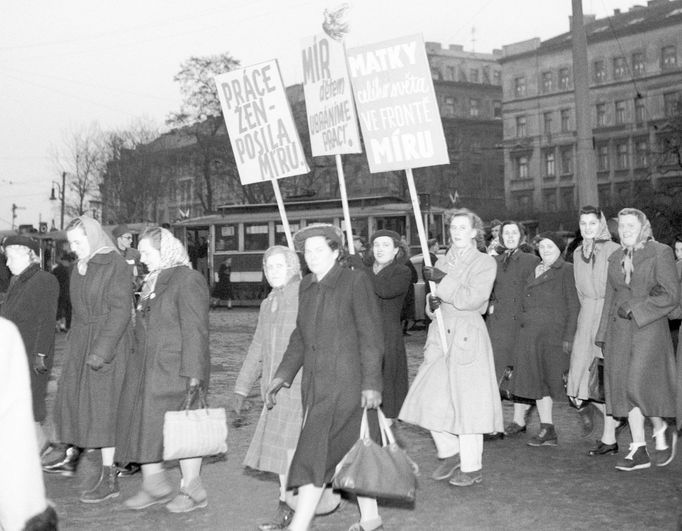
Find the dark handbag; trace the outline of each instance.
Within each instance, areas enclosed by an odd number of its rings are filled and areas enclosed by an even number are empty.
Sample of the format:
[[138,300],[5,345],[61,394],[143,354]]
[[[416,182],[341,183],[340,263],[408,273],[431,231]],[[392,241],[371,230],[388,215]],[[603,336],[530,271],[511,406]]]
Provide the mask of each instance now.
[[602,358],[594,357],[591,363],[588,372],[588,398],[593,401],[603,403],[605,402],[604,381],[604,362]]
[[347,453],[337,467],[332,482],[333,487],[366,497],[390,499],[415,502],[416,496],[418,467],[397,444],[381,410],[377,410],[382,442],[381,446],[370,438],[367,417],[367,409],[363,413],[359,439]]
[[499,381],[499,390],[501,399],[512,400],[513,395],[511,389],[513,370],[513,366],[506,366],[501,377]]

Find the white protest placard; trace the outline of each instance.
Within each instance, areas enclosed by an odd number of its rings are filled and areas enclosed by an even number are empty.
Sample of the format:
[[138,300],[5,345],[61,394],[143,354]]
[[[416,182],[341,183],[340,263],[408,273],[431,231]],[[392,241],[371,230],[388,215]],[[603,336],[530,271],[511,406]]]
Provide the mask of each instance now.
[[266,62],[218,75],[215,79],[228,133],[238,169],[241,183],[245,185],[307,173],[310,171],[306,161],[301,142],[293,118],[276,60],[271,60]]
[[344,44],[322,33],[302,39],[302,62],[304,78],[304,89],[312,154],[316,156],[323,156],[350,153],[361,153],[361,147],[351,86],[347,71]]
[[372,173],[445,164],[450,163],[429,65],[421,35],[413,35],[354,48],[347,51],[348,68],[352,83],[370,170]]

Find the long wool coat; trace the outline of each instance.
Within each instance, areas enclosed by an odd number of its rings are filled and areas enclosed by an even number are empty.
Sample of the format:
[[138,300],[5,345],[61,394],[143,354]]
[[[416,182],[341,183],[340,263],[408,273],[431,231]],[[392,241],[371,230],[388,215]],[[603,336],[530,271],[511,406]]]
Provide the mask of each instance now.
[[[609,259],[607,288],[600,324],[595,341],[604,344],[605,376],[604,380],[607,411],[615,417],[625,417],[632,408],[639,407],[644,416],[675,417],[676,384],[675,379],[676,372],[675,361],[667,316],[679,303],[680,289],[671,248],[654,241],[647,241],[641,249],[635,250],[633,258],[633,271],[630,284],[626,284],[621,262],[624,255],[624,250],[615,251]],[[632,319],[623,319],[616,314],[620,305],[632,311]]]
[[514,349],[517,339],[520,323],[521,306],[523,297],[523,290],[528,279],[541,259],[533,254],[517,250],[511,255],[505,267],[504,260],[505,254],[494,256],[497,266],[497,273],[491,299],[492,313],[489,312],[486,322],[494,354],[496,376],[499,382],[506,366],[514,366]]
[[[129,364],[124,385],[125,392],[121,400],[118,413],[117,446],[116,459],[120,462],[152,463],[163,461],[163,425],[165,411],[179,410],[186,395],[187,385],[190,378],[201,380],[204,391],[208,388],[210,366],[208,320],[209,297],[207,284],[201,274],[185,266],[178,266],[161,271],[154,286],[154,295],[142,301],[138,310],[135,332],[136,344],[135,353]],[[191,407],[199,407],[198,400]]]
[[321,486],[331,481],[336,466],[358,438],[362,415],[361,390],[382,391],[381,365],[383,356],[382,325],[379,307],[371,282],[365,273],[348,269],[336,264],[318,283],[314,274],[307,275],[301,282],[297,323],[282,361],[275,375],[290,384],[302,367],[302,395],[304,420],[299,440],[289,473],[288,484],[290,488],[308,484]]
[[[677,414],[677,428],[678,430],[682,429],[682,349],[682,341],[678,341],[676,354],[677,366],[676,408]],[[677,307],[667,317],[672,320],[676,320],[682,319],[682,275],[679,275],[680,285],[680,300]],[[681,270],[682,262],[677,261],[676,266],[679,274]]]
[[527,281],[522,302],[521,325],[515,351],[515,365],[512,380],[512,393],[517,396],[532,399],[540,399],[548,395],[558,399],[564,396],[562,376],[569,366],[570,356],[563,352],[563,342],[572,342],[575,334],[579,306],[572,265],[559,258],[549,268],[536,279],[534,273]]
[[435,264],[437,268],[447,273],[437,286],[435,295],[442,300],[441,310],[449,347],[445,353],[442,347],[436,321],[432,322],[428,332],[423,362],[405,400],[399,416],[400,419],[433,431],[443,431],[455,434],[477,434],[503,431],[503,420],[500,398],[495,373],[492,348],[482,315],[486,311],[496,272],[496,264],[494,258],[471,247],[461,256],[456,256],[452,249]]
[[[289,339],[296,325],[300,280],[296,277],[280,289],[273,289],[262,303],[254,336],[235,384],[235,392],[247,397],[255,381],[260,377],[260,390],[263,400],[269,385],[289,343]],[[302,422],[301,385],[300,371],[293,381],[290,388],[282,388],[277,395],[277,406],[272,409],[263,408],[253,437],[244,460],[244,465],[256,469],[281,474],[287,474],[289,464],[287,452],[295,450],[298,440]]]
[[[41,270],[38,264],[32,264],[21,273],[12,279],[5,301],[0,311],[0,315],[13,322],[18,328],[25,346],[29,365],[34,419],[37,423],[46,419],[46,409],[45,400],[48,382],[54,359],[55,327],[59,286],[55,276]],[[46,354],[44,358],[48,371],[38,375],[33,369],[34,358],[37,353]]]
[[[132,330],[131,326],[132,298],[129,269],[124,259],[116,251],[103,254],[97,254],[89,260],[86,275],[81,275],[75,267],[70,280],[70,294],[73,308],[72,325],[68,335],[64,361],[54,408],[54,416],[58,441],[87,448],[114,447],[116,434],[116,416],[126,367],[132,346]],[[91,353],[106,361],[101,369],[95,370],[86,365],[86,359]]]
[[595,357],[602,358],[601,350],[594,342],[599,325],[605,296],[607,280],[608,260],[609,256],[618,249],[619,245],[611,241],[595,242],[593,260],[586,262],[582,257],[582,245],[574,251],[573,265],[576,288],[580,304],[580,311],[578,316],[577,327],[571,355],[567,386],[567,395],[584,400],[588,398],[589,367]]

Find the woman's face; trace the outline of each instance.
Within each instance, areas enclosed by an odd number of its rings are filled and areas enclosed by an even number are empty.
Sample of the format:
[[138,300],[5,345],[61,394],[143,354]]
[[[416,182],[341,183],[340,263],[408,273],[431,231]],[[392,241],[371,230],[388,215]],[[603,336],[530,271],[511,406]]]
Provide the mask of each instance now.
[[24,271],[31,263],[29,248],[22,245],[11,245],[5,248],[5,252],[7,259],[7,266],[13,275],[18,275]]
[[450,223],[450,235],[453,246],[458,249],[464,249],[472,246],[472,242],[476,236],[476,231],[472,226],[469,217],[465,215],[453,217]]
[[393,238],[386,236],[381,236],[374,239],[373,244],[373,254],[376,263],[380,265],[386,265],[392,262],[396,256],[399,250],[395,245]]
[[79,227],[67,232],[67,237],[71,250],[76,254],[79,259],[86,259],[92,252],[89,241],[83,229]]
[[149,238],[143,238],[138,245],[138,250],[140,253],[140,259],[147,266],[150,271],[153,271],[159,268],[161,261],[160,251],[153,247]]
[[542,260],[544,264],[548,266],[553,264],[559,257],[561,253],[560,249],[556,245],[552,240],[545,238],[540,241],[538,245],[538,251]]
[[599,234],[600,226],[600,221],[596,214],[592,213],[586,214],[580,214],[579,226],[582,237],[587,240],[592,240],[596,238]]
[[265,264],[265,274],[269,283],[272,288],[279,288],[285,285],[289,279],[288,267],[285,256],[279,252],[278,254],[274,254],[268,257]]
[[327,273],[335,263],[339,254],[339,250],[332,250],[328,244],[324,236],[313,236],[305,239],[305,249],[304,254],[306,262],[311,272],[320,277]]
[[677,241],[675,244],[674,248],[675,256],[677,260],[682,260],[682,242]]
[[618,221],[618,230],[620,239],[622,244],[627,247],[632,247],[636,244],[642,229],[642,224],[638,218],[638,217],[632,214],[620,215]]
[[521,238],[521,233],[517,225],[513,224],[508,224],[503,227],[502,238],[504,245],[507,249],[515,249],[519,246]]

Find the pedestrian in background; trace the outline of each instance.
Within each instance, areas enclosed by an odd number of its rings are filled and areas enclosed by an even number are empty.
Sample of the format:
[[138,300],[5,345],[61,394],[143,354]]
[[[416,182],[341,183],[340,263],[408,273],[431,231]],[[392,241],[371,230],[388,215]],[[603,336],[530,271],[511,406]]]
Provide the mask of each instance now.
[[634,208],[625,208],[618,213],[618,226],[621,248],[610,256],[608,270],[608,280],[603,311],[595,341],[603,350],[605,363],[604,380],[607,412],[614,417],[627,417],[632,437],[629,453],[617,462],[616,468],[623,471],[632,471],[651,467],[651,461],[646,445],[644,425],[645,416],[652,421],[655,444],[654,461],[657,466],[666,466],[675,456],[677,432],[673,423],[669,424],[663,419],[676,416],[676,401],[677,389],[675,361],[667,317],[680,303],[680,285],[671,248],[654,240],[649,221],[644,213]]
[[48,442],[48,438],[43,428],[47,416],[46,401],[47,387],[54,360],[55,327],[59,289],[58,283],[54,276],[40,269],[40,251],[38,241],[26,236],[11,236],[4,240],[4,251],[7,257],[7,264],[13,275],[6,298],[0,309],[0,316],[12,321],[18,328],[22,338],[28,358],[34,419],[39,451],[43,450]]
[[483,243],[483,225],[480,217],[466,209],[451,211],[447,217],[451,245],[446,255],[436,262],[435,267],[425,268],[425,280],[437,283],[436,289],[429,297],[429,316],[433,319],[433,312],[440,306],[442,323],[446,330],[447,345],[442,344],[436,320],[429,327],[424,353],[424,360],[411,386],[399,416],[402,420],[430,430],[440,463],[432,477],[437,480],[449,479],[449,484],[463,487],[482,482],[483,434],[503,431],[503,418],[491,344],[482,315],[486,312],[496,273],[495,259],[476,248]]
[[114,462],[116,435],[116,418],[126,368],[132,348],[131,312],[132,298],[129,266],[116,250],[113,243],[96,220],[86,215],[73,219],[66,229],[67,240],[79,259],[71,277],[70,290],[73,312],[72,325],[64,352],[65,356],[54,407],[57,440],[70,445],[64,457],[43,466],[46,472],[73,476],[79,457],[79,448],[101,449],[102,467],[98,481],[92,488],[82,493],[80,500],[86,503],[97,503],[119,495],[117,472]]
[[[288,477],[288,488],[298,488],[297,509],[288,528],[294,531],[307,531],[326,485],[330,484],[337,465],[358,439],[364,407],[374,409],[381,405],[383,342],[381,314],[371,282],[364,272],[342,267],[339,261],[343,244],[343,236],[339,228],[326,224],[312,224],[298,231],[294,237],[297,248],[304,249],[306,263],[312,272],[301,281],[297,321],[286,351],[266,394],[268,407],[273,407],[278,389],[291,385],[297,373],[302,370],[302,394],[304,421]],[[382,529],[382,523],[375,499],[357,496],[361,521],[350,527],[352,531]]]
[[140,252],[133,247],[133,236],[131,231],[126,224],[120,224],[114,228],[112,232],[118,252],[122,255],[129,267],[131,275],[133,287],[133,291],[137,291],[141,283],[142,277],[142,266],[140,260]]
[[146,230],[140,237],[139,248],[142,260],[149,270],[144,282],[137,308],[135,356],[130,361],[125,376],[125,390],[118,412],[117,435],[117,462],[133,462],[142,464],[142,485],[137,494],[125,501],[125,507],[136,510],[167,502],[166,508],[173,513],[187,512],[207,506],[207,494],[200,479],[201,457],[179,460],[182,477],[179,495],[174,496],[163,467],[163,428],[165,412],[179,409],[187,393],[206,392],[208,388],[210,365],[208,319],[209,296],[207,285],[201,274],[191,269],[188,255],[183,245],[168,230],[157,227]]
[[595,447],[589,449],[588,456],[617,454],[616,428],[620,422],[606,413],[604,404],[589,400],[589,369],[595,358],[603,358],[601,350],[595,343],[595,337],[599,324],[603,307],[607,281],[608,259],[619,247],[611,238],[605,217],[597,207],[585,206],[579,211],[579,224],[582,241],[581,245],[574,250],[573,257],[574,275],[580,308],[570,361],[566,392],[578,409],[582,421],[583,437],[589,436],[593,430],[594,405],[604,417],[603,432]]
[[[557,446],[558,438],[553,422],[552,412],[554,400],[565,398],[563,375],[568,369],[579,308],[572,265],[560,258],[565,246],[563,238],[553,232],[544,232],[539,235],[538,249],[541,260],[526,284],[523,295],[520,329],[514,352],[515,365],[511,388],[515,396],[535,401],[541,423],[539,432],[528,441],[529,446]],[[519,422],[528,408],[527,404],[515,403],[514,422]]]
[[216,280],[211,293],[211,307],[214,308],[220,305],[222,301],[227,301],[227,309],[232,309],[232,288],[230,276],[231,275],[232,257],[226,257],[220,264],[218,270],[215,274]]
[[60,256],[58,264],[53,268],[52,273],[57,279],[59,286],[59,293],[57,309],[57,326],[60,331],[65,332],[69,330],[71,325],[72,311],[69,290],[70,278],[73,268],[73,261],[72,254],[64,251]]

